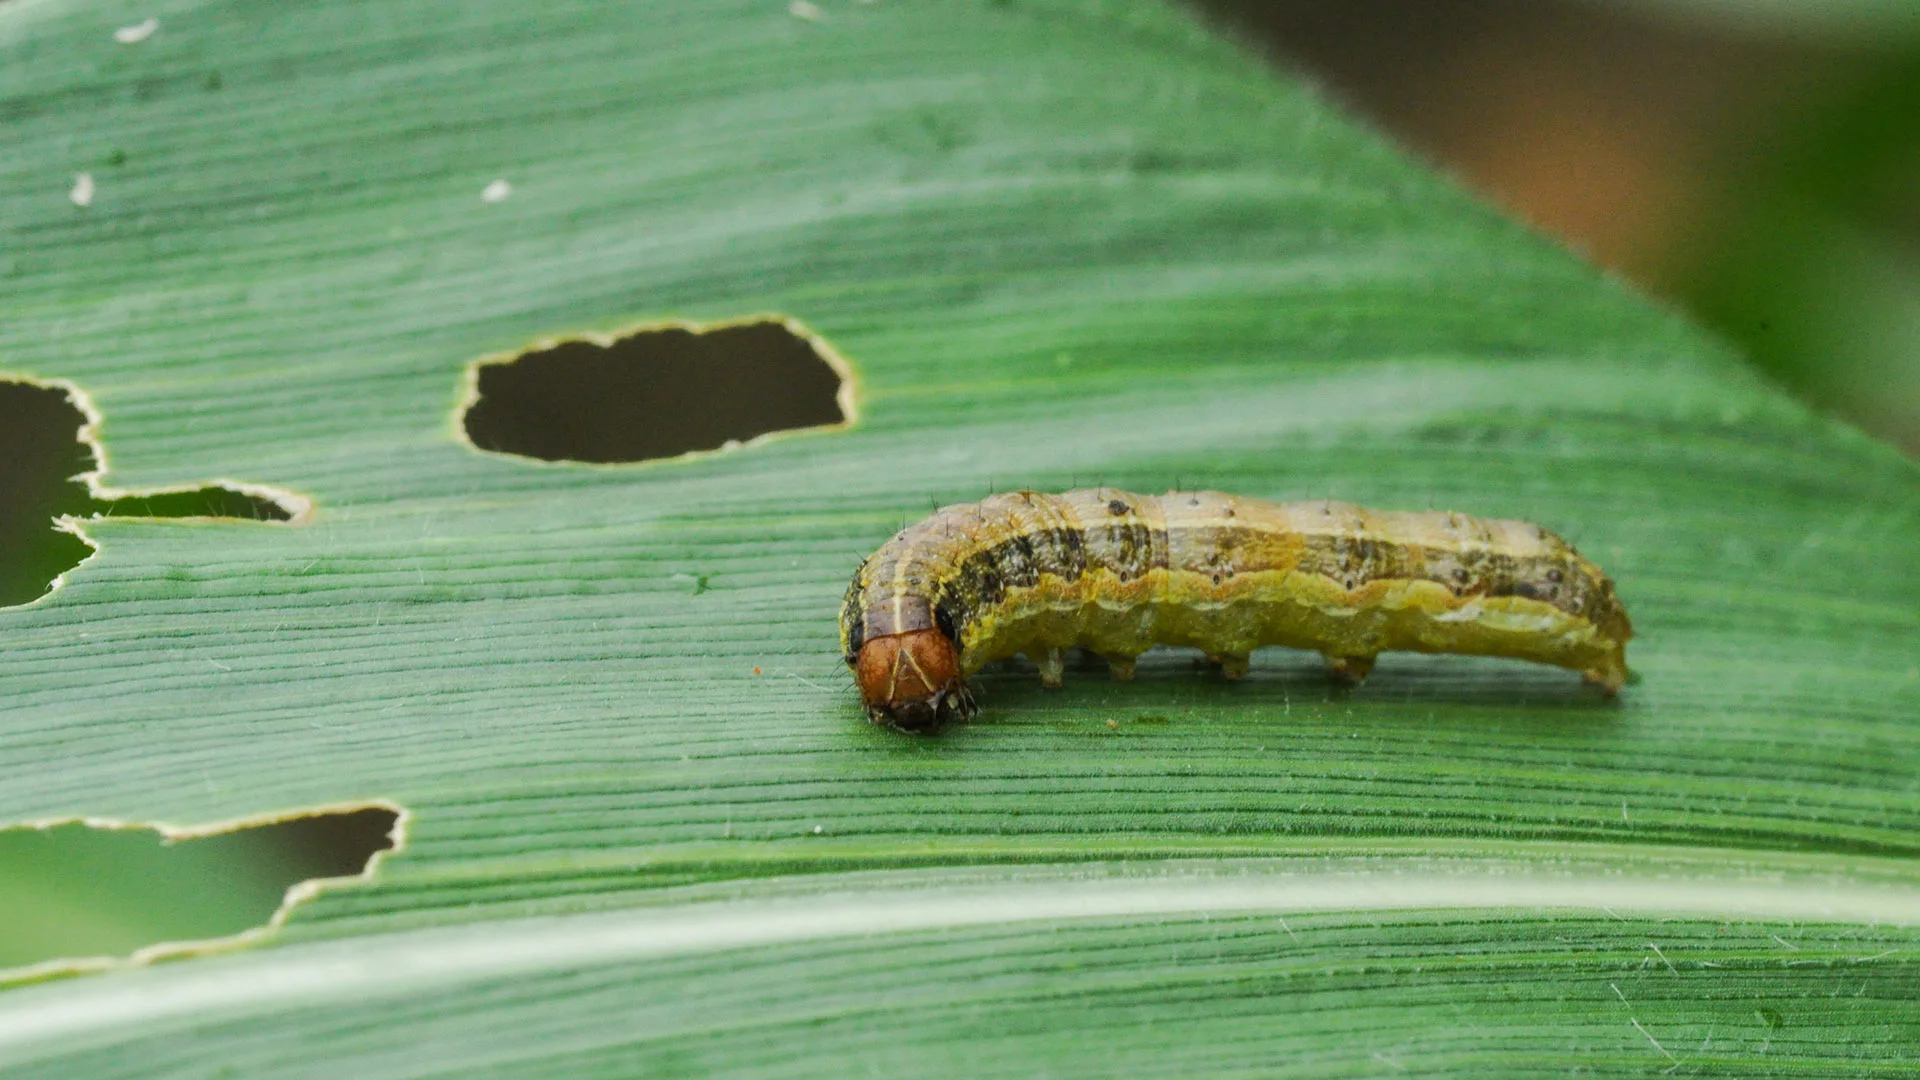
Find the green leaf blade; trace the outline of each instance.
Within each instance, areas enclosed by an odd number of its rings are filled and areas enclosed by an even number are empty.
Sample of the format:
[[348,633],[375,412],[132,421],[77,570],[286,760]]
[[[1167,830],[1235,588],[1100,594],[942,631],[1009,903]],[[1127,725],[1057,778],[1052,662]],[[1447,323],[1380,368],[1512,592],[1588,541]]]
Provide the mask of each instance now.
[[[58,1007],[79,1018],[68,1043],[0,1040],[0,1064],[62,1076],[252,1072],[295,1037],[314,1075],[800,1073],[832,1061],[933,1071],[1220,1072],[1527,1074],[1552,1068],[1859,1073],[1910,1066],[1911,921],[1898,900],[1832,917],[1741,908],[1741,884],[1655,924],[1513,909],[1502,875],[1580,864],[1594,884],[1685,851],[1678,875],[1815,875],[1835,895],[1908,895],[1920,800],[1920,469],[1887,449],[1810,415],[1690,327],[1438,180],[1170,9],[1147,3],[846,4],[813,23],[774,5],[166,4],[154,38],[122,47],[98,8],[45,0],[0,7],[0,98],[17,152],[0,162],[1,366],[79,385],[101,410],[110,485],[254,482],[312,497],[308,524],[86,521],[99,552],[42,602],[0,613],[0,823],[94,817],[193,825],[379,798],[409,809],[409,841],[367,884],[327,889],[257,949],[0,992],[0,1031]],[[1017,673],[988,676],[981,722],[928,741],[867,727],[836,652],[837,602],[857,559],[933,506],[1020,486],[1054,490],[1102,482],[1538,519],[1610,571],[1640,630],[1628,658],[1643,680],[1605,704],[1562,672],[1470,658],[1390,656],[1362,691],[1332,692],[1309,657],[1264,653],[1243,686],[1209,680],[1169,653],[1122,687],[1089,670],[1048,694]],[[381,988],[379,962],[410,935],[541,932],[590,946],[592,919],[669,919],[809,881],[829,917],[842,891],[951,872],[1003,887],[1093,864],[1361,859],[1384,880],[1438,853],[1469,860],[1486,892],[1420,920],[1332,906],[1304,926],[1276,899],[1252,931],[1141,911],[810,938],[672,958],[544,953],[523,985],[498,968]],[[859,423],[682,461],[606,468],[539,464],[472,450],[455,415],[465,365],[554,335],[776,312],[799,319],[852,361]],[[242,988],[193,1016],[116,1015],[109,1001],[163,1001],[208,982]],[[310,997],[276,998],[259,987],[304,970]],[[100,183],[84,211],[62,198],[75,171]],[[1642,947],[1669,930],[1692,944],[1658,957]],[[329,982],[328,957],[364,973]]]

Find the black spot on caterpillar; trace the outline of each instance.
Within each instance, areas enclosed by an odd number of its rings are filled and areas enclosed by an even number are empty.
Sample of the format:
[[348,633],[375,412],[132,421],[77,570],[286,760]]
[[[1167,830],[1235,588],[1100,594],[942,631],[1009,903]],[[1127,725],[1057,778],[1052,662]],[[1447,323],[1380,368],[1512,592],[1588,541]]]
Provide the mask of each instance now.
[[1105,656],[1116,679],[1130,679],[1136,656],[1155,644],[1201,648],[1231,679],[1245,675],[1250,651],[1268,644],[1319,650],[1336,676],[1362,681],[1380,652],[1395,650],[1513,657],[1570,668],[1612,695],[1627,680],[1624,652],[1632,627],[1607,575],[1555,534],[1537,525],[1451,513],[1381,512],[1337,502],[1274,503],[1213,492],[1175,493],[1155,498],[1104,488],[1053,495],[1021,491],[947,508],[903,531],[862,563],[847,592],[841,616],[842,646],[872,720],[909,730],[930,730],[975,712],[966,679],[991,661],[1024,652],[1039,663],[1043,685],[1059,686],[1065,649],[1080,646]]

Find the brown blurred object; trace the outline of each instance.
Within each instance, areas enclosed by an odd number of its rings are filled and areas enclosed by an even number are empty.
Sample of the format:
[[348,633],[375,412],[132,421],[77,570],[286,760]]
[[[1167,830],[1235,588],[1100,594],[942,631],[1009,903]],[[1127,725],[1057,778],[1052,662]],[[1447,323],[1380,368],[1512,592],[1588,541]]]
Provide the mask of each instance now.
[[1905,115],[1920,66],[1920,35],[1849,24],[1844,33],[1823,34],[1736,4],[1513,0],[1203,0],[1202,6],[1426,157],[1511,210],[1713,326],[1810,401],[1920,452],[1920,332],[1920,277],[1920,115]]

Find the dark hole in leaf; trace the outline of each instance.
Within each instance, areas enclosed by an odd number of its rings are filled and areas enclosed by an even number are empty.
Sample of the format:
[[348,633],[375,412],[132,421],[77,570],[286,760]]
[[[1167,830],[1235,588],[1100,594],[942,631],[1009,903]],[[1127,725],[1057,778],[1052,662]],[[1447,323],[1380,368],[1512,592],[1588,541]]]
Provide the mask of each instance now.
[[676,327],[645,329],[605,344],[578,339],[477,367],[477,398],[462,418],[470,440],[482,449],[553,461],[620,463],[672,457],[692,451],[714,449],[772,432],[839,424],[849,419],[841,405],[843,377],[820,345],[781,321],[760,321],[699,330]]
[[80,476],[98,468],[93,449],[78,437],[89,419],[60,387],[0,380],[0,607],[29,602],[46,592],[54,578],[78,565],[92,550],[81,538],[56,528],[54,519],[65,516],[209,517],[285,521],[293,516],[289,509],[273,499],[218,486],[105,500],[95,499]]
[[75,437],[86,419],[59,390],[18,383],[0,383],[0,605],[24,603],[44,594],[53,578],[79,564],[92,550],[81,538],[53,528],[56,516],[88,512],[92,504],[86,485],[73,477],[95,468],[92,450]]
[[268,923],[290,887],[303,881],[359,875],[376,853],[393,849],[397,812],[384,806],[324,813],[168,843],[154,829],[99,829],[79,823],[0,831],[0,928],[0,970],[60,959],[124,956],[152,944],[226,937]]
[[92,504],[94,514],[112,517],[180,518],[224,518],[267,521],[288,521],[291,517],[289,511],[274,500],[219,486],[207,486],[180,491],[128,496],[107,501],[95,500]]

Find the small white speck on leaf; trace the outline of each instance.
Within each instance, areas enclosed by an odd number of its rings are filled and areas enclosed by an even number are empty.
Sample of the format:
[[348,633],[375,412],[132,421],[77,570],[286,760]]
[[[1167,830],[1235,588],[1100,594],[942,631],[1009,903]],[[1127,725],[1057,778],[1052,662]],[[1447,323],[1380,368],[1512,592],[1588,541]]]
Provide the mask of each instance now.
[[822,9],[810,0],[791,0],[788,6],[788,11],[793,17],[814,22],[822,21],[825,15]]
[[823,827],[818,825],[813,827],[812,831],[814,835],[821,835],[823,832]]
[[158,18],[150,17],[139,23],[118,28],[113,33],[114,40],[119,43],[131,45],[145,41],[157,31],[159,24]]
[[73,185],[69,192],[69,198],[76,207],[85,208],[92,204],[96,190],[95,183],[90,173],[82,172],[75,176]]
[[505,178],[494,180],[485,186],[481,194],[482,201],[489,204],[497,204],[508,198],[512,191],[512,186]]

